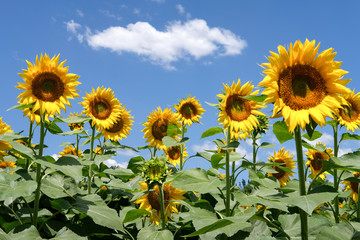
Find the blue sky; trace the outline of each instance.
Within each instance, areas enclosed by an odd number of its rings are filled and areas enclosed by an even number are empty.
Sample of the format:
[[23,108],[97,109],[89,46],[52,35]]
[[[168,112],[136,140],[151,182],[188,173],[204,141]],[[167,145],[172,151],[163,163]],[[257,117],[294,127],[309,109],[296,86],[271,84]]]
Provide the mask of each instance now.
[[[230,83],[240,78],[243,83],[250,80],[256,86],[262,79],[262,68],[258,65],[265,62],[270,51],[277,51],[277,45],[288,45],[298,40],[303,41],[307,38],[321,43],[320,52],[331,47],[338,53],[335,60],[344,62],[341,68],[350,72],[344,77],[354,79],[347,86],[352,89],[358,89],[360,41],[358,9],[360,5],[359,1],[241,1],[233,0],[223,1],[187,0],[181,1],[159,0],[125,1],[3,1],[0,10],[1,33],[0,57],[2,92],[1,96],[0,115],[16,132],[24,131],[27,136],[28,122],[19,110],[5,111],[17,103],[17,97],[20,91],[14,87],[23,80],[16,74],[27,68],[25,59],[33,63],[37,54],[46,53],[51,56],[60,53],[60,61],[65,60],[70,72],[80,75],[79,80],[82,84],[78,88],[82,97],[93,88],[100,86],[112,88],[120,102],[125,105],[134,117],[134,125],[129,137],[120,143],[134,147],[146,145],[141,131],[148,115],[159,106],[163,108],[170,107],[190,94],[198,99],[206,111],[200,124],[193,125],[186,135],[192,140],[186,145],[190,155],[206,147],[212,147],[211,138],[200,140],[200,134],[208,128],[217,126],[217,110],[204,102],[216,103],[216,97],[223,89],[222,83]],[[63,148],[59,146],[63,141],[72,141],[68,138],[48,135],[46,140],[49,147],[45,154],[57,153]],[[276,148],[261,151],[260,160],[267,160],[269,153],[282,147],[270,132],[264,140],[276,143]],[[201,167],[208,169],[210,165],[204,159],[194,158],[187,162],[185,168]],[[83,110],[79,103],[82,99],[71,100],[72,106],[63,116]],[[120,151],[118,156],[113,159],[120,163],[125,163],[134,153]],[[324,134],[323,141],[331,147],[332,140],[330,128],[323,128]],[[243,142],[238,151],[251,157],[251,145]],[[360,147],[358,143],[344,143],[343,152]],[[293,152],[295,147],[293,142],[284,145]],[[264,112],[270,115],[271,105]],[[147,152],[140,152],[143,156],[147,157]],[[66,125],[61,125],[62,129],[67,130]]]

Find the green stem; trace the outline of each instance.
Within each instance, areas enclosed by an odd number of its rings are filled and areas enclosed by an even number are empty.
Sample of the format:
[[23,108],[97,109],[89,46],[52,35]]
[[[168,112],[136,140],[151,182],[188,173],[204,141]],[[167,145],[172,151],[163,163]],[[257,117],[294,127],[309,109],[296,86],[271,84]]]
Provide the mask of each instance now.
[[[40,192],[41,186],[41,164],[37,163],[36,172],[36,177],[37,187],[35,192],[34,207],[33,225],[36,227],[37,227],[38,214],[40,197],[41,191]],[[43,154],[44,141],[45,135],[45,121],[44,114],[41,115],[40,128],[40,134],[39,153],[39,157],[41,158]]]
[[[298,173],[299,181],[300,195],[302,196],[306,195],[305,183],[304,168],[303,154],[301,140],[301,131],[299,126],[298,125],[295,129],[295,139],[296,145],[297,159]],[[307,240],[308,238],[308,228],[307,213],[301,209],[299,209],[300,213],[301,227],[301,232],[302,240]]]
[[79,158],[80,158],[79,153],[79,136],[80,135],[76,134],[76,153]]
[[[31,148],[32,131],[33,126],[33,122],[30,120],[29,119],[30,124],[29,125],[29,130],[28,143],[28,147]],[[29,160],[30,159],[26,158],[26,162],[25,169],[28,171],[29,164]]]
[[253,168],[253,169],[256,173],[256,164],[255,166],[256,162],[256,153],[257,155],[256,150],[256,144],[255,146],[256,142],[256,137],[254,133],[252,133],[252,138],[253,142],[252,146],[253,144],[253,165],[254,163]]
[[161,215],[161,227],[163,231],[165,228],[165,210],[164,193],[162,184],[158,184],[159,190],[160,199]]
[[[92,129],[92,133],[90,143],[91,141],[90,148],[90,161],[94,160],[93,159],[93,150],[95,134],[95,125],[91,127]],[[92,162],[89,166],[88,183],[88,194],[91,194],[92,175]],[[90,124],[92,124],[91,122]]]
[[[230,216],[230,190],[231,186],[230,179],[230,150],[228,149],[226,149],[226,187],[226,193],[225,210],[226,216]],[[227,146],[230,142],[230,127],[228,127],[227,134],[226,144]]]
[[[183,159],[183,150],[184,146],[182,143],[180,146],[180,170],[183,170],[183,164],[184,166]],[[181,131],[181,140],[183,140],[184,136],[184,122],[182,122]]]
[[[339,147],[338,142],[338,123],[335,123],[337,124],[333,127],[334,139],[334,156],[337,157],[338,155],[338,151]],[[338,223],[339,223],[339,199],[337,195],[334,200],[335,216],[335,222]],[[340,179],[338,179],[338,174],[337,169],[334,169],[334,187],[337,192],[338,190],[338,181],[340,181]]]

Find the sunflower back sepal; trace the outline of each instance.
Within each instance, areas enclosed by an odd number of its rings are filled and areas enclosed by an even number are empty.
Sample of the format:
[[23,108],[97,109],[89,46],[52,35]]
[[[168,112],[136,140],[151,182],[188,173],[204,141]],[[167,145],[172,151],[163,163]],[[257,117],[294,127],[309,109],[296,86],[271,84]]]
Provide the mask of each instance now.
[[165,182],[167,177],[171,174],[170,173],[169,168],[166,162],[166,158],[163,156],[159,156],[161,157],[156,157],[146,161],[143,166],[142,169],[142,176],[147,184],[152,187],[154,184],[161,184]]

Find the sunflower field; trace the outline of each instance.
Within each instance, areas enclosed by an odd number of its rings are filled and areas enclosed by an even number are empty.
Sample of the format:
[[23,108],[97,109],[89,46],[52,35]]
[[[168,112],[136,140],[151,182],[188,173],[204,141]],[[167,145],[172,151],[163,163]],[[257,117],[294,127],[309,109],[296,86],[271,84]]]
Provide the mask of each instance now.
[[[217,150],[209,150],[190,156],[187,151],[188,133],[201,119],[205,111],[200,100],[190,95],[171,108],[155,108],[143,124],[144,142],[135,147],[120,144],[131,132],[134,120],[130,110],[117,99],[111,88],[97,86],[83,96],[78,93],[79,76],[70,72],[58,55],[51,58],[47,54],[36,56],[35,64],[27,61],[28,67],[19,74],[23,80],[15,87],[20,90],[17,105],[8,110],[20,112],[29,123],[29,128],[17,133],[11,129],[11,125],[0,119],[0,239],[8,240],[27,239],[153,239],[161,240],[180,239],[313,239],[321,240],[336,239],[360,239],[360,207],[358,201],[360,166],[360,151],[351,152],[340,156],[341,142],[360,140],[360,136],[355,134],[360,125],[360,95],[346,86],[350,79],[343,78],[347,72],[341,69],[341,62],[334,60],[336,53],[332,48],[319,53],[319,45],[312,41],[289,43],[287,48],[280,45],[277,52],[271,52],[267,62],[262,64],[264,78],[257,86],[239,81],[223,85],[223,91],[216,96],[218,103],[210,105],[218,110],[218,126],[210,126],[198,137],[210,139],[217,145]],[[63,149],[58,159],[44,154],[44,149],[53,143],[45,139],[50,134],[70,137],[74,141],[62,143]],[[118,150],[132,150],[138,155],[129,159],[127,168],[105,166],[104,162],[114,156]],[[333,150],[321,142],[311,145],[322,136],[321,129],[325,124],[332,127],[334,140]],[[211,164],[211,169],[194,168],[185,169],[184,165],[191,158],[203,158]],[[235,150],[246,138],[252,142],[253,154],[250,160]],[[66,117],[60,113],[71,108],[71,99],[83,98],[81,113],[72,112]],[[279,145],[258,141],[270,131],[275,135]],[[257,159],[257,151],[264,148],[270,149],[274,153],[265,159]],[[281,145],[286,142],[297,147],[295,155]],[[271,108],[273,115],[266,116],[264,108]],[[248,181],[241,181],[239,175],[246,173]],[[144,152],[151,154],[145,158]]]

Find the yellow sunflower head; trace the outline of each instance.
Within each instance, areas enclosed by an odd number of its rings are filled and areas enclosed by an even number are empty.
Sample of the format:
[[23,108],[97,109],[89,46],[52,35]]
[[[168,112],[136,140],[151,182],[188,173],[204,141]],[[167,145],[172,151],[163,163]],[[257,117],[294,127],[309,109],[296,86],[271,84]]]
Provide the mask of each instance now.
[[293,132],[296,126],[300,126],[304,131],[306,124],[310,123],[310,117],[321,126],[325,124],[325,118],[332,115],[344,102],[343,98],[338,94],[344,94],[350,91],[345,85],[351,80],[340,79],[348,72],[340,69],[341,63],[333,60],[336,54],[331,48],[324,51],[318,54],[319,44],[315,47],[315,41],[306,40],[304,44],[298,41],[290,45],[288,49],[280,45],[278,48],[279,53],[270,52],[269,63],[263,63],[265,78],[258,84],[266,88],[262,93],[268,96],[264,103],[274,103],[273,116],[283,116],[288,126],[290,132]]
[[[82,130],[84,126],[84,123],[82,122],[78,123],[72,123],[68,124],[69,127],[71,131],[80,130]],[[82,114],[76,113],[69,113],[71,114],[67,116],[70,117],[77,117],[82,116]]]
[[[356,203],[358,200],[358,182],[354,182],[345,180],[344,183],[344,185],[346,185],[345,191],[351,190],[352,191],[350,195],[350,198],[351,196]],[[359,172],[354,172],[353,174],[355,178],[359,178],[360,174]]]
[[61,156],[70,155],[74,155],[79,157],[80,158],[82,154],[81,151],[81,150],[80,148],[78,154],[77,155],[77,150],[76,146],[75,149],[72,145],[68,145],[64,147],[63,152],[59,152],[59,153]]
[[102,86],[97,88],[97,90],[93,89],[91,94],[86,93],[86,97],[83,97],[84,101],[80,103],[85,108],[83,112],[85,115],[92,118],[92,126],[96,125],[100,130],[108,128],[111,128],[113,124],[115,124],[121,113],[121,105],[117,98],[115,98],[114,94],[110,88],[105,88]]
[[[12,149],[12,145],[7,141],[0,140],[0,159],[3,160],[3,156],[7,156],[8,155],[6,151],[7,151]],[[2,120],[2,116],[0,119],[0,134],[4,134],[10,132],[14,132],[10,129],[12,128],[4,122]]]
[[19,94],[19,103],[25,105],[34,104],[32,112],[38,111],[42,114],[46,113],[50,115],[60,114],[60,109],[66,110],[65,105],[71,106],[68,99],[72,99],[75,97],[79,97],[75,88],[81,83],[76,80],[80,77],[75,74],[68,73],[68,67],[63,67],[66,61],[64,61],[59,64],[59,54],[50,59],[48,54],[42,55],[41,53],[40,61],[37,55],[36,58],[35,65],[27,61],[28,69],[18,74],[23,78],[25,82],[20,84],[16,87],[25,91]]
[[[150,191],[143,196],[138,199],[133,203],[140,204],[139,209],[144,209],[151,212],[150,219],[150,223],[155,222],[155,224],[159,226],[160,221],[161,217],[161,209],[159,193],[159,188],[157,184],[151,189],[154,191]],[[165,216],[165,221],[168,221],[168,218],[171,218],[171,213],[178,213],[178,209],[177,209],[176,205],[182,205],[175,200],[181,200],[186,198],[182,195],[187,191],[180,190],[170,185],[172,183],[167,183],[163,186],[164,196],[164,203],[166,211]],[[142,190],[149,190],[147,183],[143,182],[139,182]]]
[[[180,150],[180,146],[175,146],[164,149],[167,156],[167,161],[171,164],[176,167],[176,165],[180,165],[180,158],[181,154]],[[184,160],[187,156],[186,147],[184,147],[183,150],[183,158]]]
[[351,91],[353,92],[342,94],[342,96],[345,100],[347,104],[346,105],[342,105],[342,108],[338,109],[338,110],[335,115],[337,116],[337,120],[339,124],[346,127],[348,132],[349,131],[351,130],[353,132],[358,129],[359,129],[360,121],[360,93],[355,94],[355,90]]
[[[25,116],[30,119],[31,123],[37,122],[36,123],[36,124],[40,124],[41,118],[40,111],[39,109],[34,112],[33,109],[34,108],[27,108],[23,109],[23,116]],[[45,112],[44,119],[46,122],[50,122],[49,117],[53,117],[53,115],[48,116],[50,115],[46,113]]]
[[235,139],[236,141],[240,140],[244,140],[244,141],[248,138],[250,137],[250,133],[248,132],[237,131],[233,129],[231,129],[230,136],[231,139]]
[[[317,143],[314,147],[318,145],[323,145],[326,150],[325,149],[325,152],[316,151],[318,150],[309,149],[309,152],[306,152],[307,157],[308,161],[307,160],[306,165],[310,167],[311,177],[311,178],[315,178],[322,170],[324,164],[320,161],[323,160],[328,161],[330,157],[334,156],[333,151],[330,147],[326,149],[326,145],[321,143]],[[325,174],[329,174],[329,173],[325,171],[319,175],[321,179],[325,180],[326,176]]]
[[199,102],[199,100],[196,100],[194,96],[192,99],[191,95],[186,99],[182,99],[179,103],[179,104],[174,106],[176,110],[175,116],[182,122],[190,127],[192,123],[196,123],[200,121],[199,119],[202,118],[201,116],[205,111],[202,107]]
[[[146,127],[141,131],[145,132],[144,137],[145,138],[147,138],[146,142],[149,142],[150,147],[157,147],[158,149],[165,150],[166,148],[164,144],[162,142],[162,138],[167,135],[167,129],[169,124],[175,124],[179,127],[181,126],[180,125],[177,119],[173,113],[171,109],[167,108],[163,110],[159,107],[155,110],[147,117],[147,121],[143,125]],[[173,136],[174,139],[177,136]]]
[[117,141],[127,137],[130,133],[131,128],[132,126],[133,118],[130,114],[130,111],[127,111],[124,105],[121,109],[120,114],[116,120],[116,121],[111,127],[102,129],[102,133],[107,141],[109,138],[110,140],[115,141]]
[[233,131],[238,132],[249,132],[255,128],[259,124],[256,115],[266,115],[258,110],[259,109],[266,107],[264,104],[242,98],[243,97],[249,95],[254,95],[258,94],[259,90],[252,92],[254,87],[251,83],[247,82],[242,87],[240,78],[237,83],[233,82],[231,87],[224,83],[225,93],[217,95],[220,99],[219,98],[220,106],[220,111],[218,120],[223,127],[226,128],[230,127]]
[[11,161],[0,161],[0,168],[5,169],[5,168],[10,167],[15,168],[16,166],[15,162]]
[[[295,161],[294,163],[292,154],[290,155],[289,156],[289,151],[285,151],[284,147],[277,152],[274,152],[274,156],[269,157],[269,162],[272,163],[277,163],[281,164],[278,166],[283,167],[285,167],[290,169],[294,169],[295,167]],[[287,172],[277,166],[271,166],[273,169],[277,171],[277,173],[268,173],[268,175],[274,177],[280,182],[281,186],[285,186],[290,179],[290,176],[294,177],[295,176],[291,172]]]

